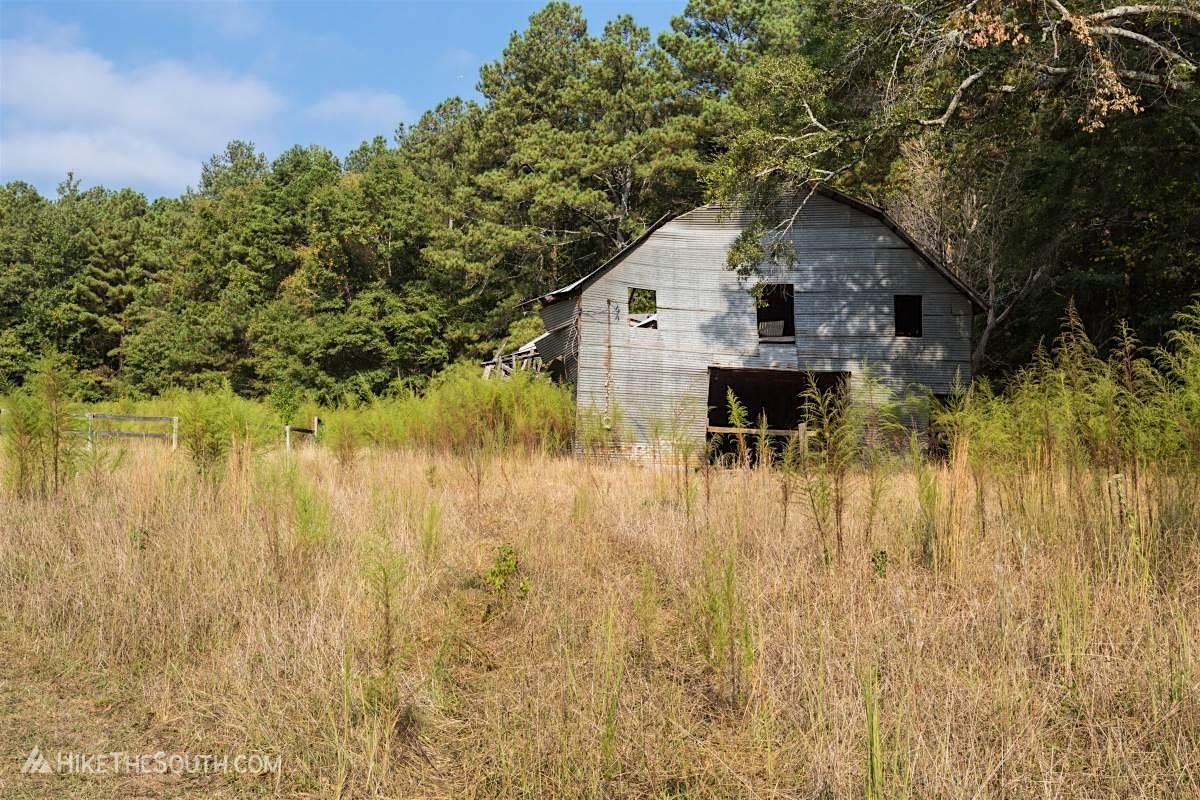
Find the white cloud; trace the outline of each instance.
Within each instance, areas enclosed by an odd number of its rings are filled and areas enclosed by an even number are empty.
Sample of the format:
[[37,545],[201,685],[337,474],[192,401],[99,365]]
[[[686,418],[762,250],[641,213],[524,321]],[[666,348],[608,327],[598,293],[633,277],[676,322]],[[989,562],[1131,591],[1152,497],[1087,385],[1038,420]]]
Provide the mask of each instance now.
[[136,182],[174,192],[197,180],[200,162],[231,138],[257,138],[284,106],[283,99],[269,86],[257,78],[199,71],[179,62],[167,60],[124,71],[94,51],[60,39],[44,42],[9,40],[0,41],[0,108],[4,114],[0,134],[0,171],[4,179],[63,176],[70,169],[86,181]]
[[390,133],[400,122],[411,123],[419,116],[398,94],[367,88],[331,92],[312,103],[294,103],[297,113],[288,117],[285,99],[272,85],[252,74],[204,69],[171,58],[133,66],[121,65],[79,42],[77,30],[47,23],[20,38],[0,39],[0,181],[25,180],[48,192],[71,171],[86,185],[133,186],[150,194],[174,195],[199,182],[200,165],[232,139],[250,139],[269,153],[285,134],[285,127],[305,122],[303,136],[348,141],[358,137]]
[[362,89],[337,91],[321,98],[307,110],[307,115],[314,119],[329,122],[370,125],[381,131],[391,131],[401,122],[413,122],[417,116],[400,96],[388,92]]
[[152,186],[175,191],[197,183],[201,158],[195,158],[175,152],[156,141],[132,137],[128,130],[108,129],[104,130],[74,131],[32,130],[4,137],[0,145],[0,164],[6,180],[23,175],[48,175],[57,180],[72,172],[89,184]]

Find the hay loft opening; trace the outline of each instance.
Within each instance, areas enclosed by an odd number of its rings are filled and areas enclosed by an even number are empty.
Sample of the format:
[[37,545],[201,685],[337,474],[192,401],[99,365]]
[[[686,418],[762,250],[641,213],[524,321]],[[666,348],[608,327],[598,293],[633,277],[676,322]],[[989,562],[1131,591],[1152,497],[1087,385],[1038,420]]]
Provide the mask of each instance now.
[[921,337],[923,333],[922,295],[894,295],[894,310],[895,336],[912,338]]
[[631,327],[658,329],[656,291],[652,289],[636,288],[630,287],[628,293],[628,322]]
[[765,342],[793,342],[795,337],[795,321],[794,288],[792,284],[764,284],[756,293],[758,340]]

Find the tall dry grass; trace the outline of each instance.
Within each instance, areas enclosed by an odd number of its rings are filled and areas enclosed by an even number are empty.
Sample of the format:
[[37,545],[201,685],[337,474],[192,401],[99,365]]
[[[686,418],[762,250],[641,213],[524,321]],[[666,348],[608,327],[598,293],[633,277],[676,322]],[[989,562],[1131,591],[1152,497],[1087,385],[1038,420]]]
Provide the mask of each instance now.
[[[906,454],[893,423],[909,411],[807,397],[813,437],[776,449],[738,437],[731,469],[717,469],[698,448],[642,466],[558,458],[575,425],[567,391],[532,379],[486,384],[462,371],[446,374],[427,395],[327,411],[323,445],[283,454],[271,434],[280,420],[264,407],[228,396],[187,395],[153,401],[182,408],[182,448],[79,449],[70,429],[69,383],[52,362],[5,416],[0,523],[0,749],[12,758],[0,775],[2,797],[182,796],[457,797],[1179,798],[1200,796],[1200,307],[1185,315],[1169,349],[1145,354],[1127,335],[1102,359],[1072,313],[1059,343],[997,393],[981,382],[933,415],[949,438],[946,461],[930,460],[914,438]],[[47,752],[267,753],[284,757],[279,775],[167,776],[23,776],[17,768],[32,746]]]
[[[513,454],[473,458],[371,449],[343,462],[327,449],[308,449],[291,459],[234,445],[224,471],[200,473],[184,451],[134,448],[115,469],[80,475],[52,499],[8,496],[0,507],[0,686],[0,750],[13,758],[0,775],[3,796],[573,797],[1172,798],[1200,795],[1200,704],[1196,658],[1200,624],[1200,511],[1187,475],[1145,467],[1135,487],[1078,467],[975,474],[965,446],[946,464],[894,470],[883,485],[858,467],[847,474],[843,552],[831,554],[800,491],[781,492],[781,471],[656,469]],[[16,768],[34,744],[43,750],[281,754],[281,775],[193,778],[23,776]],[[874,521],[862,500],[881,491]]]

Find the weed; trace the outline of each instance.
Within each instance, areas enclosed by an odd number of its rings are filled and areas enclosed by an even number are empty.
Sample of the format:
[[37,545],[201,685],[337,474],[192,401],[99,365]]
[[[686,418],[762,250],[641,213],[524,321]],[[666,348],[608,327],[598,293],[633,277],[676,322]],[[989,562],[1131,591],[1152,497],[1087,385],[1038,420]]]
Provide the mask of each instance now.
[[10,397],[8,413],[4,414],[4,424],[7,428],[4,450],[8,464],[7,475],[9,484],[21,496],[57,494],[65,482],[75,471],[82,448],[82,432],[76,416],[75,398],[78,392],[78,380],[68,359],[61,354],[49,353],[38,360],[26,389]]
[[730,426],[736,429],[733,435],[737,449],[736,455],[738,467],[747,468],[750,464],[750,452],[745,431],[750,425],[749,413],[746,407],[737,397],[731,388],[727,388],[727,394],[726,401]]
[[[496,558],[493,564],[483,576],[484,584],[493,595],[503,596],[509,593],[514,587],[514,581],[519,577],[520,567],[517,552],[511,544],[503,544],[498,548]],[[522,577],[516,584],[516,588],[522,596],[528,589],[528,585]]]
[[291,487],[292,491],[294,530],[300,542],[309,547],[324,545],[332,540],[332,513],[327,498],[292,472]]
[[943,572],[948,566],[951,553],[948,537],[941,524],[941,490],[935,470],[927,463],[915,433],[910,440],[910,461],[916,484],[917,511],[915,524],[918,562],[935,573]]
[[233,433],[233,419],[226,404],[220,396],[192,393],[187,397],[180,415],[180,433],[182,441],[201,473],[212,475],[222,467],[230,446]]
[[882,750],[882,739],[880,731],[878,692],[878,678],[875,670],[870,670],[862,681],[866,725],[865,746],[866,753],[863,788],[863,800],[884,800],[884,758]]
[[1074,686],[1086,667],[1085,661],[1089,641],[1090,591],[1086,577],[1072,570],[1060,574],[1054,582],[1054,599],[1056,646],[1060,668],[1069,683]]
[[881,580],[886,578],[889,560],[887,551],[882,549],[878,549],[872,552],[870,559],[873,573],[875,577]]
[[330,449],[340,467],[344,470],[352,467],[359,457],[361,446],[360,438],[361,434],[352,427],[336,427],[331,430],[326,429],[322,437],[323,441]]
[[380,668],[385,675],[390,675],[395,662],[395,618],[398,602],[398,592],[406,577],[406,568],[401,554],[385,541],[381,541],[371,550],[365,570],[367,586],[374,601],[378,623],[377,648]]
[[423,562],[427,565],[431,563],[439,556],[442,546],[442,511],[436,497],[430,497],[425,504],[421,516],[419,532],[419,547]]
[[616,606],[610,604],[604,623],[602,652],[600,658],[603,699],[602,730],[600,745],[600,773],[605,778],[613,778],[617,772],[616,750],[618,726],[618,715],[624,677],[624,649],[619,626]]
[[700,627],[699,631],[702,650],[709,665],[726,682],[726,697],[731,706],[739,706],[745,701],[746,679],[753,666],[755,658],[755,643],[753,634],[739,590],[734,553],[722,555],[710,548],[705,558],[699,597]]

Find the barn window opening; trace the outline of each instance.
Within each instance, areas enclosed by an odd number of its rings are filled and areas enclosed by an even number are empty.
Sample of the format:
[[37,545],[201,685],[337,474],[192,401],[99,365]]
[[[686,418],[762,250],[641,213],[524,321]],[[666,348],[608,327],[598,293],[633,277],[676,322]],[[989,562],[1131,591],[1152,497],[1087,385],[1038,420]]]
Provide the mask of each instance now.
[[789,284],[764,284],[756,291],[757,309],[757,326],[759,339],[766,341],[793,341],[795,336],[794,287]]
[[894,295],[894,311],[895,337],[921,337],[923,333],[922,318],[922,297],[918,295]]
[[630,287],[629,291],[628,304],[629,310],[628,319],[629,325],[633,327],[658,329],[656,291],[651,289],[635,288]]

